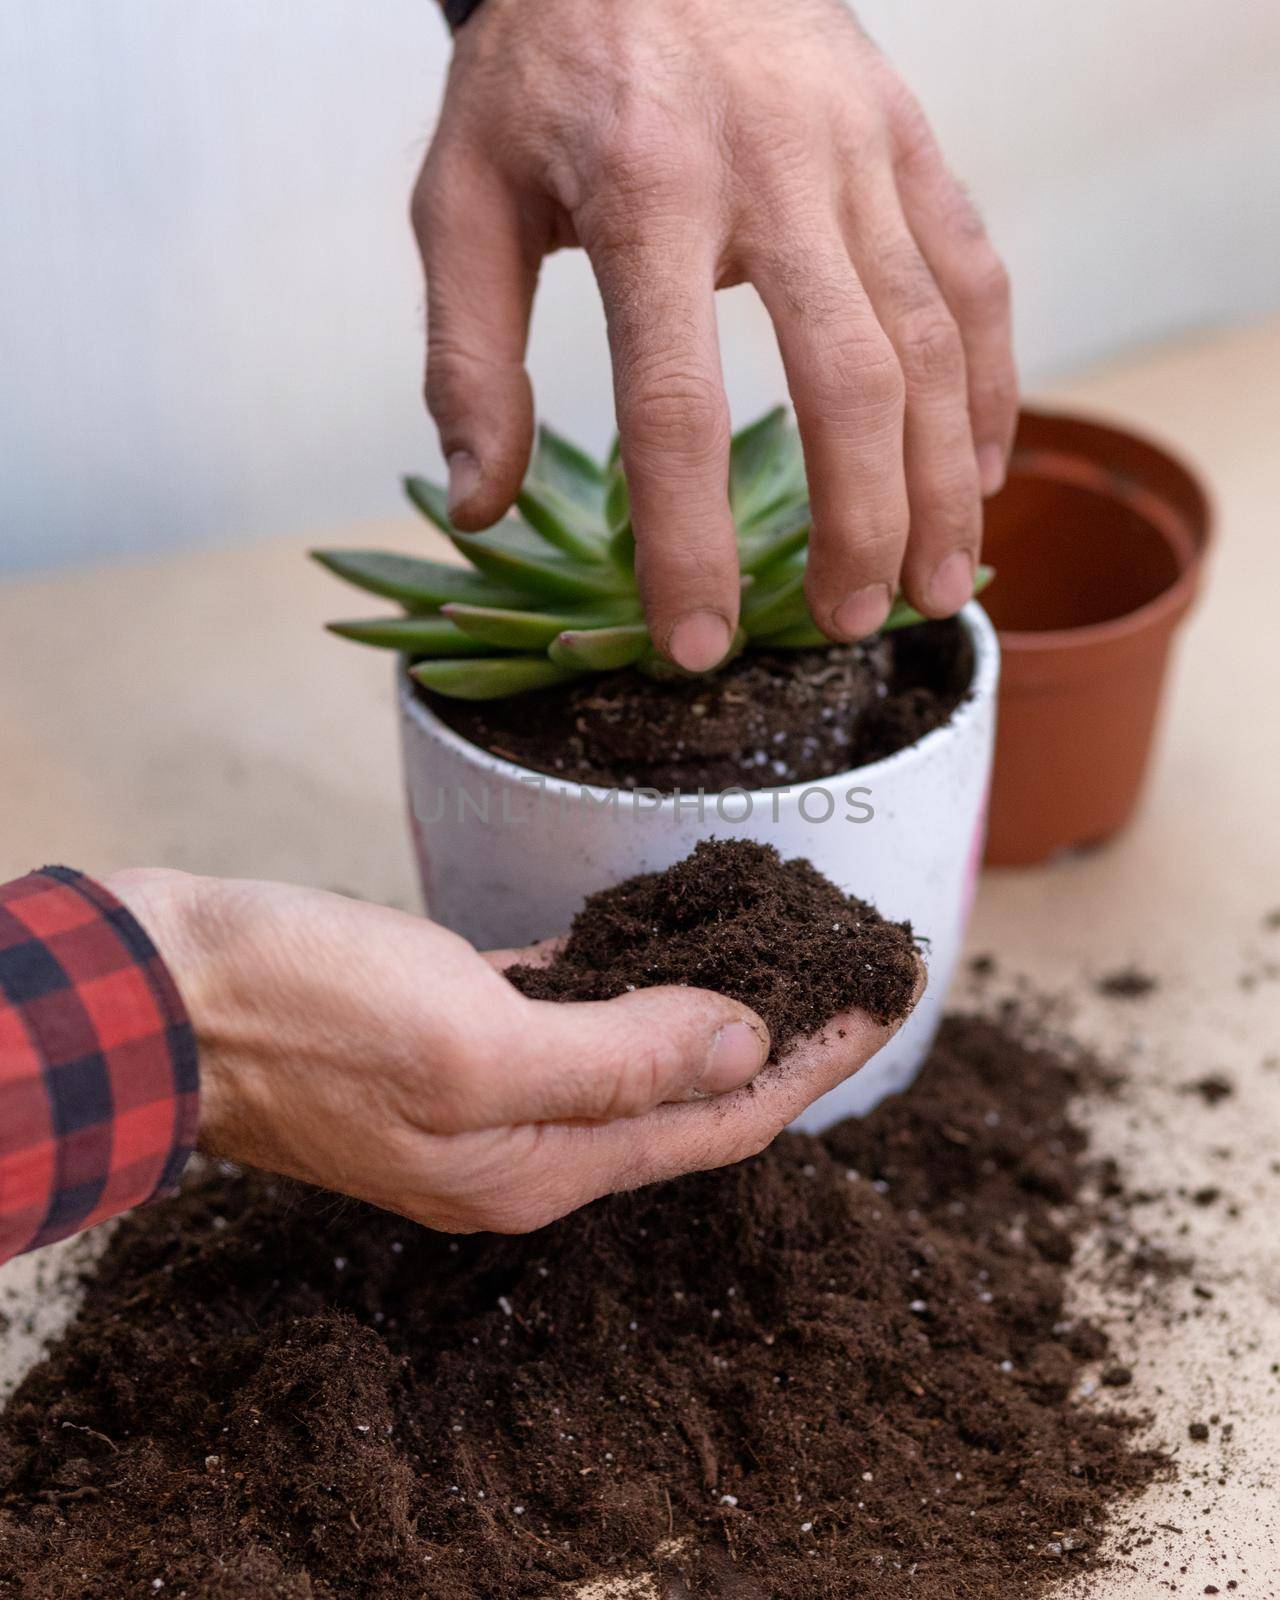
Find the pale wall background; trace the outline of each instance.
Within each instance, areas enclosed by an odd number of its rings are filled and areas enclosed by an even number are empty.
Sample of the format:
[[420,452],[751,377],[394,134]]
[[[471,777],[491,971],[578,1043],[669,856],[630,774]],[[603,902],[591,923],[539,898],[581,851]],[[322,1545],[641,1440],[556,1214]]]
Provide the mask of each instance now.
[[[438,464],[419,400],[420,293],[404,200],[434,113],[449,46],[430,0],[0,0],[0,571],[339,521],[393,507],[400,470]],[[957,167],[969,180],[1014,271],[1023,367],[1033,380],[1172,331],[1247,318],[1280,304],[1280,3],[1267,0],[863,0],[861,16],[924,97]],[[532,365],[543,412],[602,446],[612,424],[601,316],[581,259],[563,256],[548,266],[534,330]],[[768,330],[748,290],[721,297],[726,366],[735,412],[744,417],[782,392]]]

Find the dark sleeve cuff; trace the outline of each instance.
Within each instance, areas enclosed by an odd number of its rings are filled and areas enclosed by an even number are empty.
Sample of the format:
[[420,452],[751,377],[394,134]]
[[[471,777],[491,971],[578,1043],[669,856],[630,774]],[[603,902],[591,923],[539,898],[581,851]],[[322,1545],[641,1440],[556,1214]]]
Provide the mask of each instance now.
[[442,0],[442,8],[447,22],[451,30],[455,31],[464,24],[475,10],[479,7],[481,0]]
[[178,987],[142,926],[103,886],[67,867],[49,867],[0,887],[0,1259],[44,1245],[173,1190],[194,1147],[198,1125],[198,1074],[194,1035]]

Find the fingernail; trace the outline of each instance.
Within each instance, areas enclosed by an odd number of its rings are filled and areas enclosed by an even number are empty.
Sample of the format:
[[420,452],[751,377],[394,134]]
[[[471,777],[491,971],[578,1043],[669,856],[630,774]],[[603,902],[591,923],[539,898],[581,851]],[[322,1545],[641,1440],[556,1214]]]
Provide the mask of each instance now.
[[832,618],[836,631],[843,637],[851,641],[867,637],[879,629],[888,615],[892,602],[889,586],[884,583],[875,583],[861,588],[845,599],[835,610]]
[[1006,476],[1006,458],[1004,450],[997,444],[989,443],[981,446],[977,453],[977,461],[982,497],[988,498],[994,495],[1003,487]]
[[757,1029],[742,1021],[734,1021],[723,1026],[714,1037],[708,1055],[706,1065],[697,1086],[699,1093],[707,1095],[723,1094],[744,1087],[756,1077],[767,1058],[769,1043],[767,1034],[762,1038]]
[[974,565],[973,557],[968,551],[955,550],[944,559],[935,570],[929,584],[927,594],[930,610],[947,615],[955,613],[971,598],[973,589]]
[[471,496],[480,485],[481,477],[479,463],[469,451],[460,450],[452,453],[447,457],[448,477],[448,508],[451,514]]
[[668,653],[677,665],[690,672],[706,672],[718,665],[727,653],[731,640],[731,631],[724,617],[710,610],[702,610],[688,614],[677,621],[670,631],[667,644]]

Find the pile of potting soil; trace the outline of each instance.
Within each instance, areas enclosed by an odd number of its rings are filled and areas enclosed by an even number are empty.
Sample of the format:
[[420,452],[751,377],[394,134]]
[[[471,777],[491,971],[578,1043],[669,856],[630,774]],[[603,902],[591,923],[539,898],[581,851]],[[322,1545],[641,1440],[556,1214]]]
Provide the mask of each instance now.
[[748,650],[714,674],[658,681],[632,668],[595,676],[536,693],[483,702],[460,701],[417,690],[438,715],[472,742],[537,772],[607,787],[716,792],[736,787],[756,789],[803,783],[841,773],[888,756],[948,722],[969,693],[975,658],[965,629],[953,619],[919,625],[848,646],[775,652]]
[[507,977],[529,997],[562,1001],[605,1000],[637,988],[682,983],[716,990],[753,1007],[768,1025],[775,1056],[799,1035],[814,1032],[836,1014],[856,1007],[884,1024],[901,1019],[910,1008],[920,971],[910,924],[889,922],[867,903],[845,894],[804,859],[783,861],[774,847],[743,839],[700,842],[690,856],[665,871],[639,875],[590,897],[575,919],[567,940],[550,965],[509,967]]
[[1081,1402],[1080,1381],[1106,1366],[1106,1339],[1063,1304],[1068,1261],[1091,1216],[1087,1139],[1069,1110],[1091,1072],[988,1021],[952,1017],[914,1087],[821,1140],[789,1135],[744,1165],[607,1200],[527,1238],[446,1238],[359,1204],[260,1176],[220,1172],[176,1200],[126,1220],[88,1283],[84,1310],[0,1417],[0,1596],[25,1600],[417,1600],[516,1600],[565,1594],[559,1583],[653,1573],[666,1600],[955,1600],[1033,1596],[1100,1561],[1100,1536],[1164,1463],[1139,1449],[1110,1389]]

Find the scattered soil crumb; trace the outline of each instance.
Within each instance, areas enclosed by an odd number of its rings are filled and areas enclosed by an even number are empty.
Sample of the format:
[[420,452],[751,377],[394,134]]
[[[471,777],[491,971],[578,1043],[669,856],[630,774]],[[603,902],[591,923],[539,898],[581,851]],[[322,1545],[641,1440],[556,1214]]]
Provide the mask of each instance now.
[[1159,988],[1158,979],[1133,966],[1125,966],[1101,977],[1095,985],[1096,992],[1108,998],[1133,999],[1144,997]]
[[1207,1106],[1213,1107],[1235,1094],[1235,1087],[1232,1081],[1221,1073],[1212,1073],[1183,1086],[1183,1093],[1199,1095]]

